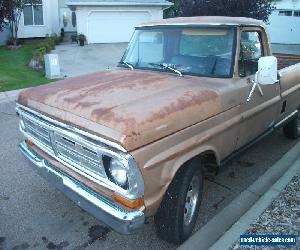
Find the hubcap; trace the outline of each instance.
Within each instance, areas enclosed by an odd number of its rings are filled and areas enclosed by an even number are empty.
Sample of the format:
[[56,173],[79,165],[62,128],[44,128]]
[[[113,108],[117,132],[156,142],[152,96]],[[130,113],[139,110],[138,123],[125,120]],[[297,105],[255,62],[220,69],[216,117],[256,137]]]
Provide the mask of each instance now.
[[200,181],[198,176],[194,176],[189,186],[186,196],[186,200],[184,210],[184,223],[187,227],[191,222],[195,213],[196,208],[199,197],[199,195]]

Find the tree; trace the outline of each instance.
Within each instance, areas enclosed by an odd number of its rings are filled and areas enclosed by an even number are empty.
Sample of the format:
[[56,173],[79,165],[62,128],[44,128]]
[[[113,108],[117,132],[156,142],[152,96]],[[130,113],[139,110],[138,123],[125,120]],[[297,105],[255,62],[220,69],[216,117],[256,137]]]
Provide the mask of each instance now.
[[173,5],[164,12],[164,17],[167,18],[175,17],[179,16],[180,4],[181,1],[179,0],[171,0],[173,1],[169,1],[173,3]]
[[178,14],[173,16],[220,16],[249,17],[259,19],[268,22],[268,18],[274,8],[272,0],[210,0],[179,0],[179,4],[176,5],[172,8],[179,8],[171,13]]
[[3,1],[5,0],[0,0],[0,32],[4,30],[2,29],[6,26],[5,13],[4,15],[5,11],[5,6],[6,2]]
[[4,27],[8,26],[11,33],[12,41],[13,41],[13,45],[17,45],[18,32],[21,15],[26,4],[35,4],[41,1],[39,0],[0,0],[0,31],[2,31]]

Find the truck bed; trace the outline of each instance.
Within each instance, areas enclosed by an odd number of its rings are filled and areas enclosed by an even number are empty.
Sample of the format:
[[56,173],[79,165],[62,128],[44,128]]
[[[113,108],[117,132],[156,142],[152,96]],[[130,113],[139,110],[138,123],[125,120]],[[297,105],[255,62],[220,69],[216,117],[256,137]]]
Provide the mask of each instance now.
[[275,53],[273,54],[278,60],[278,70],[282,69],[286,67],[288,67],[295,64],[300,63],[300,55],[287,54],[279,53]]

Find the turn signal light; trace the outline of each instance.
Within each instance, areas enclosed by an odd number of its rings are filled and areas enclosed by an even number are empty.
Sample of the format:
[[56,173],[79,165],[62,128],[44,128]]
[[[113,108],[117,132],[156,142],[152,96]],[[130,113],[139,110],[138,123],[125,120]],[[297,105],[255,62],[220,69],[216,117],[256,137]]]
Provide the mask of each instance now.
[[34,144],[31,140],[27,139],[24,141],[30,146],[34,146]]
[[116,201],[125,206],[132,209],[138,208],[144,205],[144,200],[143,198],[139,198],[134,200],[128,200],[122,196],[118,195],[119,194],[114,194],[114,197],[115,201]]

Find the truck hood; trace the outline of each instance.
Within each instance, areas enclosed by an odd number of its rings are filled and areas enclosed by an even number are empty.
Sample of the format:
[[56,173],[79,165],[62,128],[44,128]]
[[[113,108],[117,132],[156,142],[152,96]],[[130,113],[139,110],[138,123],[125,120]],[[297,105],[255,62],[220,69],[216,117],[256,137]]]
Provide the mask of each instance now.
[[117,71],[102,72],[60,81],[54,83],[25,90],[18,96],[18,103],[45,114],[53,118],[100,136],[108,138],[121,144],[126,150],[131,151],[193,125],[227,110],[237,105],[237,97],[227,96],[232,94],[232,79],[221,79],[203,78],[191,76],[180,77],[175,74],[137,70],[133,71],[125,70],[115,70]]

